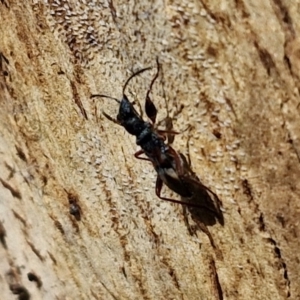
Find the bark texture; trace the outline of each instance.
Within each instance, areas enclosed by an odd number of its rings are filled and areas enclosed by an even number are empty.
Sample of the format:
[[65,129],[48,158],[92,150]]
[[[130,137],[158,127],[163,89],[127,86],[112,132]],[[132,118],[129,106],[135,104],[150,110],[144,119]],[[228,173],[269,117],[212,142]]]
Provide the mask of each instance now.
[[[199,1],[47,0],[28,1],[4,0],[0,2],[0,99],[1,103],[0,118],[0,281],[1,299],[202,299],[213,300],[300,299],[299,203],[300,183],[299,83],[300,71],[300,1],[271,0]],[[190,216],[183,215],[183,206],[161,201],[155,195],[155,171],[149,163],[135,159],[133,154],[136,150],[135,138],[104,117],[102,111],[116,117],[118,104],[108,99],[90,99],[90,94],[99,93],[121,98],[123,84],[133,71],[149,66],[154,68],[133,80],[128,87],[128,96],[143,106],[146,92],[155,72],[156,56],[162,64],[163,74],[154,85],[152,98],[159,111],[158,119],[163,120],[167,115],[174,116],[174,129],[182,133],[175,137],[174,148],[183,152],[189,151],[193,169],[205,184],[218,194],[224,205],[224,226],[217,224],[208,227],[216,248]],[[164,195],[177,198],[167,189],[163,189]]]

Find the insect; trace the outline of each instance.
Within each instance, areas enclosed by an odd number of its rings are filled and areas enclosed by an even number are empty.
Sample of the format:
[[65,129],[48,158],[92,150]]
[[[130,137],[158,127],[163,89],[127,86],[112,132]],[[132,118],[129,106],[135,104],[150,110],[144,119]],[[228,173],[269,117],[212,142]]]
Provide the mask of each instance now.
[[[179,133],[172,130],[160,130],[155,127],[157,112],[156,108],[150,97],[153,84],[159,75],[160,65],[156,58],[157,67],[157,71],[146,94],[145,107],[145,111],[147,116],[151,122],[144,121],[141,116],[136,110],[133,105],[129,100],[125,93],[126,88],[131,79],[140,74],[151,69],[151,67],[145,68],[138,71],[131,75],[124,84],[122,93],[123,95],[121,100],[113,97],[101,94],[95,94],[90,97],[102,97],[111,99],[115,101],[120,105],[117,120],[105,113],[104,114],[109,120],[124,127],[126,131],[132,135],[136,136],[136,144],[142,148],[134,154],[135,158],[150,161],[154,167],[157,173],[157,177],[155,190],[156,194],[160,199],[171,202],[186,205],[191,207],[204,208],[214,214],[218,214],[218,210],[213,206],[204,205],[190,201],[199,190],[206,193],[210,192],[217,197],[213,192],[201,183],[199,179],[197,181],[188,166],[183,155],[175,151],[166,141],[168,135],[174,135]],[[161,191],[164,184],[187,201],[177,200],[161,196]],[[144,153],[146,157],[141,157]]]

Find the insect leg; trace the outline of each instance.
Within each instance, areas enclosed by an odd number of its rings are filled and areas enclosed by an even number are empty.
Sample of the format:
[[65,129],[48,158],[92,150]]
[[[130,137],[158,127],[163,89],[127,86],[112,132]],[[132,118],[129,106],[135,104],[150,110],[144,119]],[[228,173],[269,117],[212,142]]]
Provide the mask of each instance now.
[[195,220],[195,221],[199,227],[207,236],[210,242],[212,247],[215,249],[217,249],[216,245],[215,244],[212,236],[210,232],[205,224],[197,220]]
[[175,161],[176,171],[178,175],[178,176],[182,176],[184,173],[184,166],[185,168],[184,162],[185,164],[184,159],[182,162],[181,154],[177,155],[179,154],[171,147],[169,147],[169,151],[172,155]]
[[[166,135],[170,134],[174,135],[179,134],[179,132],[171,130],[159,130],[158,128],[157,132],[162,135]],[[168,143],[169,144],[170,144],[169,140]]]
[[142,150],[137,151],[134,155],[137,159],[149,161],[152,161],[150,159],[142,157],[139,156],[143,154],[144,154],[144,150],[140,149]]
[[177,200],[169,198],[163,197],[161,196],[161,192],[163,184],[163,182],[158,175],[156,182],[156,185],[155,190],[157,197],[158,197],[162,200],[180,204],[192,207],[202,208],[210,210],[210,209],[205,206],[193,203]]

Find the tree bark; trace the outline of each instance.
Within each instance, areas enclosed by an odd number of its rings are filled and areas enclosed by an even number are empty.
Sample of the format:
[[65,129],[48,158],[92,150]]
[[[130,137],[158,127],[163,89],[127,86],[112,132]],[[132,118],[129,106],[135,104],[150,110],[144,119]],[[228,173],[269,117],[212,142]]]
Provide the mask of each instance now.
[[[299,2],[282,0],[264,1],[95,1],[39,0],[25,1],[5,0],[0,2],[1,25],[0,30],[0,90],[1,100],[0,123],[0,232],[0,287],[3,299],[133,299],[300,299],[299,205],[300,149],[299,125],[300,29]],[[115,119],[118,109],[117,102],[104,98],[90,99],[91,94],[103,94],[120,99],[125,81],[135,70],[150,66],[154,68],[131,80],[126,94],[143,108],[146,92],[156,71],[156,56],[162,65],[162,72],[153,87],[151,97],[158,110],[158,122],[168,115],[173,118],[174,130],[178,131],[173,146],[176,150],[190,155],[193,170],[205,185],[215,192],[223,202],[224,226],[217,223],[207,227],[213,243],[193,215],[184,215],[182,206],[160,200],[155,194],[156,173],[151,164],[134,158],[133,154],[136,150],[135,138],[105,117],[103,111]],[[162,194],[177,200],[178,196],[165,187]]]

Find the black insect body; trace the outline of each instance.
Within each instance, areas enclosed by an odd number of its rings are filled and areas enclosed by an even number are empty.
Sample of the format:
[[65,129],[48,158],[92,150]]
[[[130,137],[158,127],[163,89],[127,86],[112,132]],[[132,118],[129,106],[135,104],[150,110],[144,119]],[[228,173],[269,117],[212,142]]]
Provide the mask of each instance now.
[[[125,94],[125,90],[130,80],[134,77],[152,68],[142,69],[130,76],[123,88],[123,96],[121,100],[108,96],[99,94],[93,95],[90,97],[103,97],[112,99],[119,103],[119,111],[116,120],[105,113],[104,114],[108,119],[124,127],[129,134],[136,136],[136,144],[142,148],[134,154],[136,158],[151,161],[158,175],[157,177],[155,190],[156,194],[160,199],[193,207],[202,208],[210,211],[214,214],[218,214],[218,210],[214,206],[202,205],[201,201],[189,201],[195,198],[195,194],[200,191],[208,193],[209,192],[216,196],[207,187],[203,185],[197,177],[193,176],[191,169],[187,167],[186,161],[183,155],[176,152],[170,145],[166,143],[167,135],[174,135],[178,133],[171,130],[160,130],[154,127],[157,114],[157,110],[149,95],[153,85],[159,74],[159,64],[157,59],[157,72],[151,83],[146,95],[145,108],[146,114],[151,121],[151,123],[143,120]],[[160,196],[163,185],[164,184],[176,193],[181,196],[184,201],[177,200]],[[146,157],[141,157],[144,153]]]

